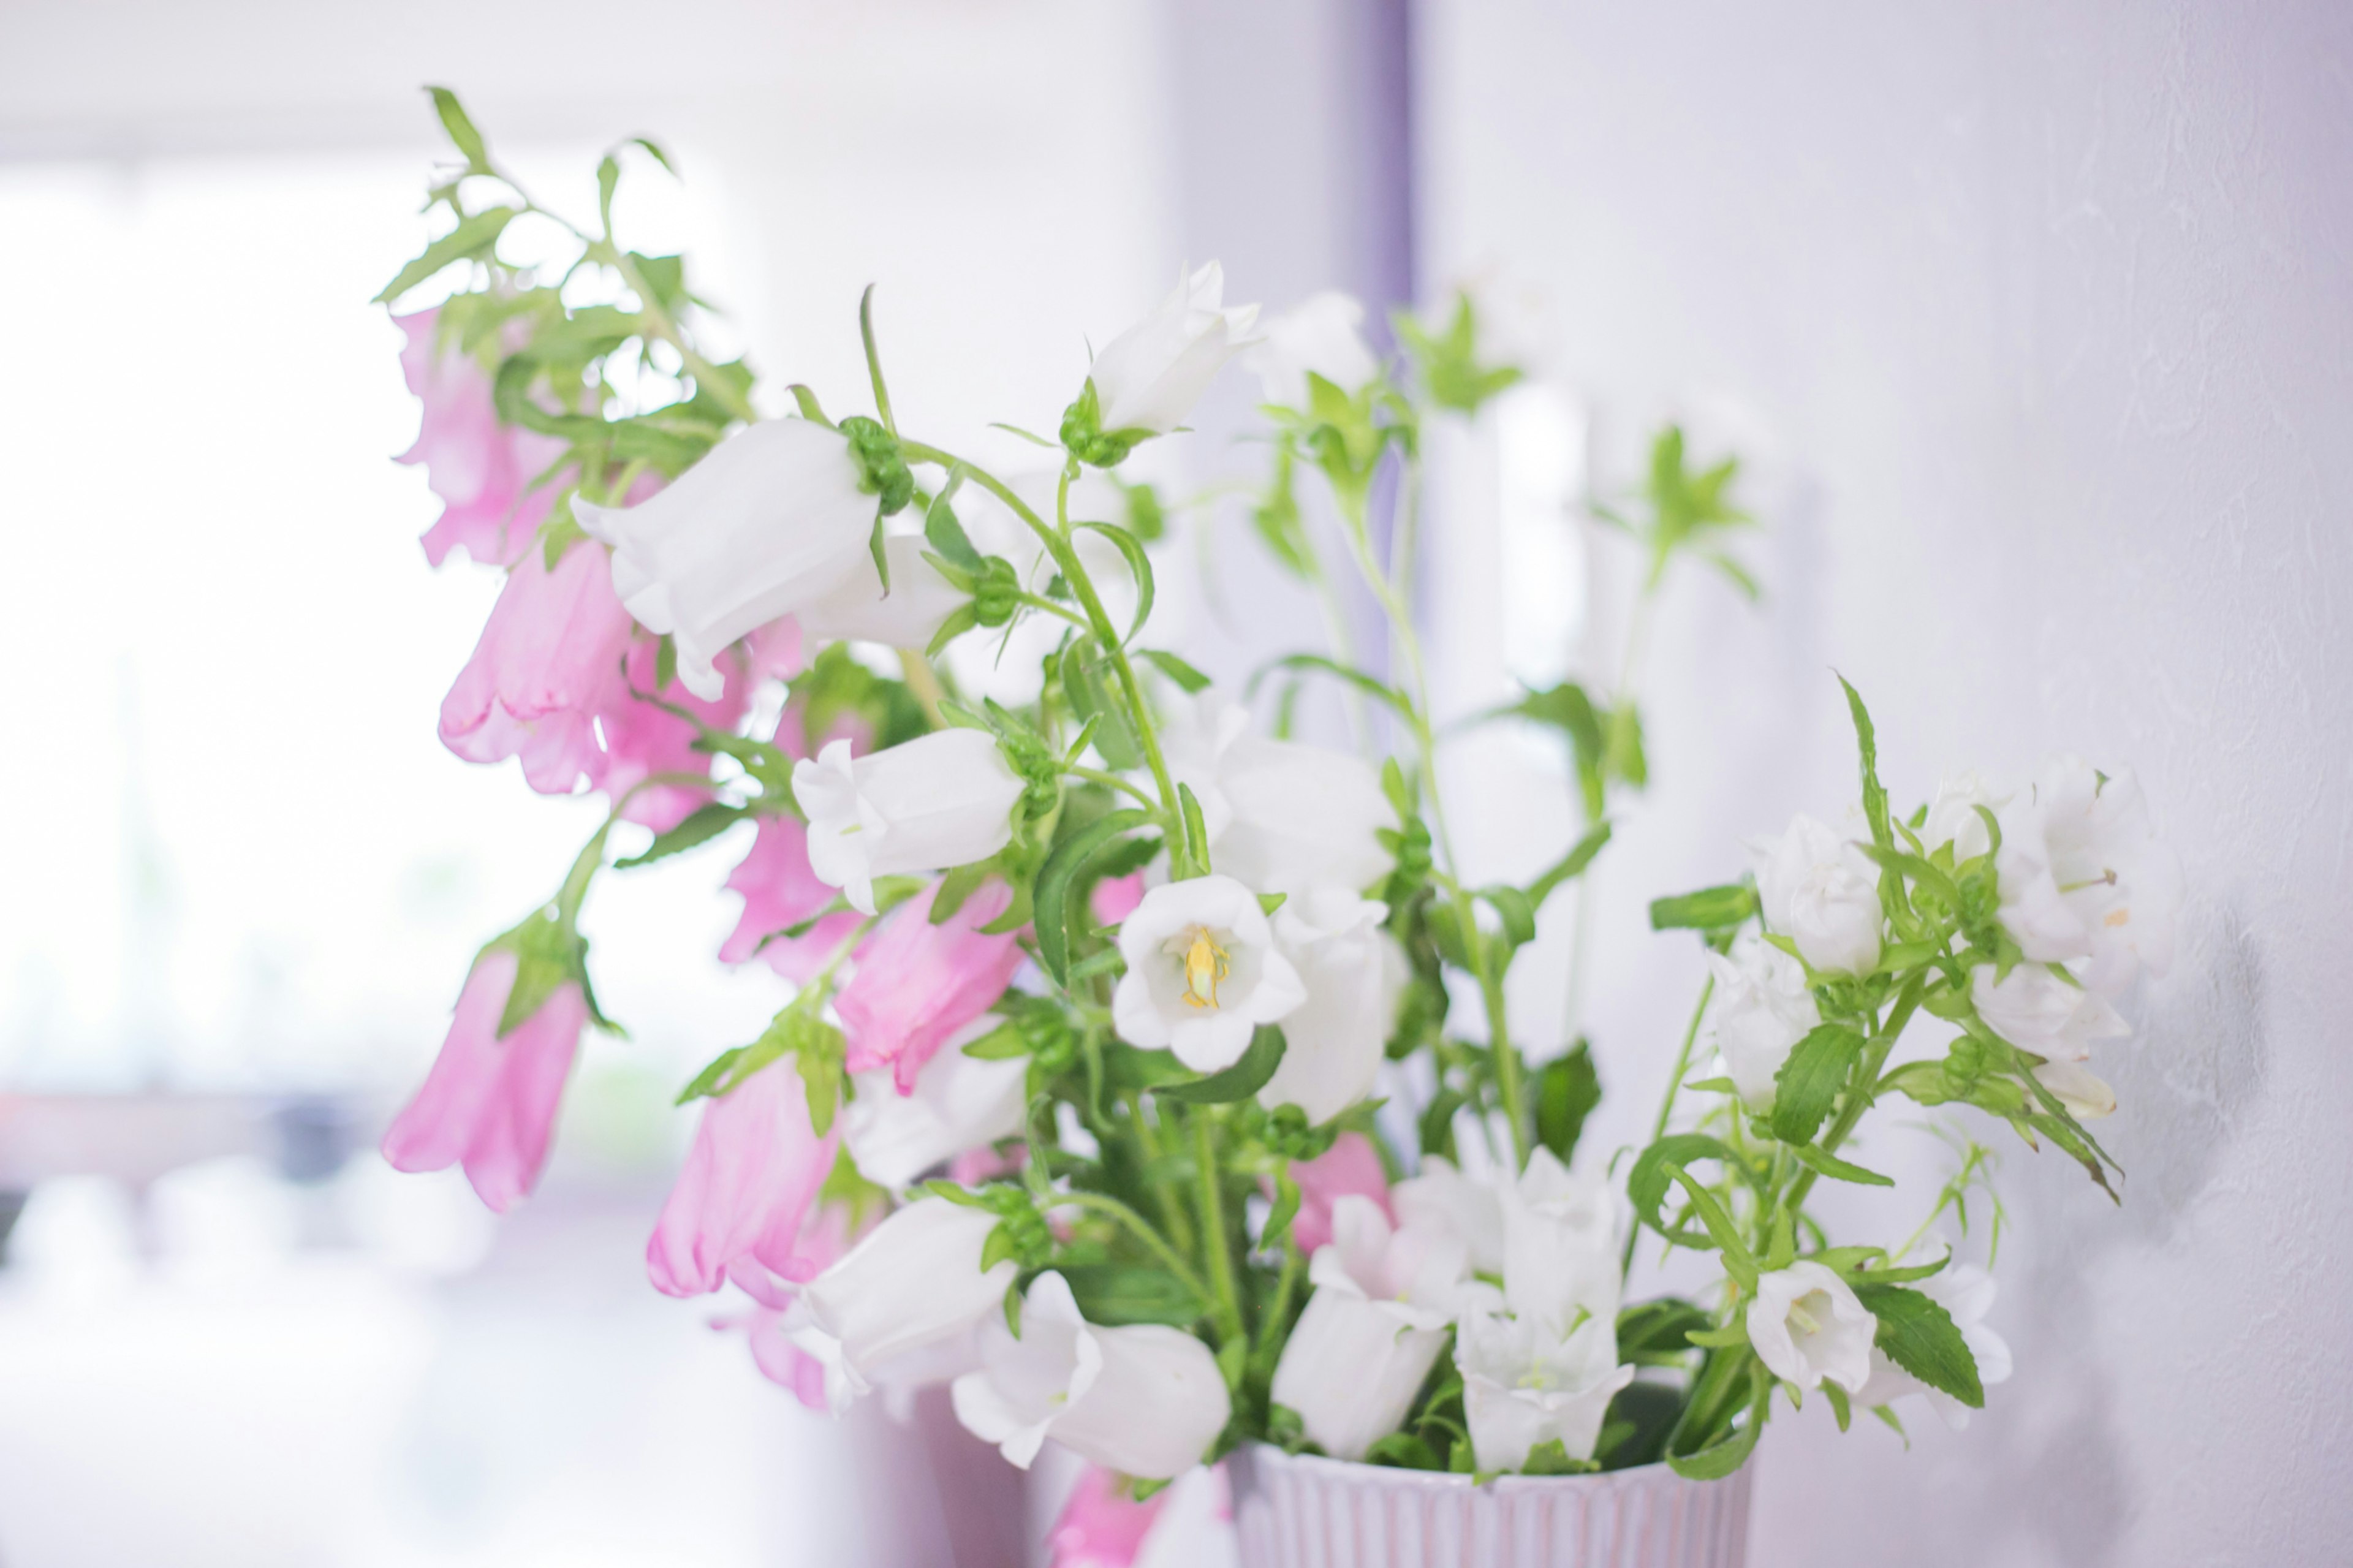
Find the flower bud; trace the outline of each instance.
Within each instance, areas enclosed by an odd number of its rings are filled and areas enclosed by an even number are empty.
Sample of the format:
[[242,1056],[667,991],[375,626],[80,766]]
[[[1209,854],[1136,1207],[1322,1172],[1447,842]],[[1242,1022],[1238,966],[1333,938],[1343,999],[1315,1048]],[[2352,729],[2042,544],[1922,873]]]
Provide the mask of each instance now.
[[925,1197],[893,1214],[803,1290],[786,1322],[793,1342],[824,1366],[828,1403],[838,1413],[868,1389],[891,1361],[955,1340],[997,1310],[1018,1268],[1010,1259],[982,1269],[983,1251],[1000,1220],[995,1213],[936,1197]]
[[884,875],[936,870],[983,860],[1011,841],[1011,810],[1025,788],[987,732],[950,728],[854,759],[848,741],[831,742],[813,759],[796,763],[792,780],[795,795],[808,818],[807,854],[815,874],[862,912],[874,913],[873,879]]
[[956,1379],[952,1392],[958,1419],[974,1434],[998,1446],[1006,1459],[1027,1469],[1048,1436],[1083,1458],[1134,1477],[1169,1479],[1196,1466],[1229,1419],[1230,1395],[1212,1353],[1202,1342],[1179,1329],[1152,1324],[1102,1328],[1085,1321],[1062,1275],[1049,1270],[1033,1282],[1023,1305],[1019,1338],[997,1316],[981,1326],[981,1370]]

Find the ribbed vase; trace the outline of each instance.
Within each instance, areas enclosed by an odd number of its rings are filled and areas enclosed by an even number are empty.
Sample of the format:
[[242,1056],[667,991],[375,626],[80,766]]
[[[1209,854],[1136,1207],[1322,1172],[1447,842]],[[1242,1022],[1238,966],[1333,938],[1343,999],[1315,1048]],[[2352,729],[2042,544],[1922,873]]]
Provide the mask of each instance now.
[[1752,1471],[1746,1467],[1724,1481],[1690,1481],[1662,1465],[1578,1477],[1506,1477],[1475,1487],[1469,1477],[1367,1466],[1252,1446],[1230,1454],[1228,1462],[1242,1568],[1740,1568],[1745,1563]]

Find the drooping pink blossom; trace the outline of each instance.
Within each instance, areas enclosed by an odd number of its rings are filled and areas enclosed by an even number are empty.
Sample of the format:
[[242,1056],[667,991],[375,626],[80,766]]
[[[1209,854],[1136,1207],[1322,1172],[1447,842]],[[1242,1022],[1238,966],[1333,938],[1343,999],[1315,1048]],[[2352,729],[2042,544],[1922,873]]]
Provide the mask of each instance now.
[[890,1067],[899,1093],[912,1093],[916,1076],[949,1037],[986,1011],[1001,996],[1024,957],[1013,933],[988,935],[981,931],[1009,907],[1012,894],[1003,882],[992,879],[977,889],[948,920],[934,925],[928,917],[939,883],[898,907],[857,953],[855,973],[834,999],[848,1039],[847,1066],[852,1073]]
[[762,816],[751,848],[729,878],[725,887],[742,895],[745,904],[736,927],[719,951],[721,961],[734,964],[757,956],[781,975],[798,984],[809,979],[859,923],[860,916],[846,910],[824,917],[797,939],[778,934],[807,920],[833,901],[836,890],[817,879],[807,861],[806,826],[795,816]]
[[588,1011],[579,985],[569,981],[559,986],[533,1015],[501,1040],[498,1026],[520,965],[515,952],[499,948],[479,957],[459,995],[448,1037],[424,1084],[386,1131],[381,1148],[386,1162],[403,1172],[438,1171],[459,1163],[484,1204],[500,1214],[533,1189],[544,1163],[553,1123]]
[[1371,1199],[1394,1224],[1385,1167],[1369,1139],[1358,1131],[1343,1132],[1325,1153],[1312,1161],[1293,1163],[1290,1173],[1301,1191],[1301,1205],[1291,1228],[1301,1252],[1310,1255],[1332,1240],[1334,1205],[1343,1196],[1356,1195]]
[[1084,1468],[1049,1538],[1051,1568],[1132,1568],[1170,1494],[1164,1489],[1141,1503],[1123,1494],[1114,1477],[1103,1468],[1090,1464]]
[[840,1136],[838,1125],[821,1138],[812,1128],[803,1079],[790,1059],[780,1059],[757,1071],[724,1095],[707,1100],[693,1145],[660,1215],[646,1253],[654,1286],[673,1297],[707,1293],[732,1280],[764,1305],[781,1308],[789,1300],[790,1287],[813,1279],[824,1265],[819,1246],[804,1247],[804,1225],[819,1188],[833,1167]]
[[[769,1380],[792,1392],[808,1409],[828,1410],[823,1363],[794,1344],[785,1328],[785,1310],[776,1306],[755,1304],[744,1313],[713,1319],[710,1326],[716,1331],[744,1330],[756,1367]],[[798,1243],[797,1258],[818,1273],[847,1252],[854,1237],[846,1210],[839,1204],[818,1207],[806,1222]]]
[[507,566],[527,550],[564,481],[559,478],[533,488],[533,482],[565,455],[565,441],[501,423],[495,411],[491,378],[480,361],[451,344],[444,348],[438,340],[438,308],[394,320],[406,336],[400,358],[406,384],[423,405],[418,439],[395,461],[426,467],[429,489],[445,503],[441,517],[422,539],[430,563],[438,567],[453,547],[462,546],[476,563]]
[[[630,646],[623,681],[611,705],[598,716],[607,754],[601,785],[617,802],[654,773],[708,774],[713,758],[692,748],[699,732],[694,724],[639,694],[654,692],[659,663],[659,640],[641,634]],[[691,711],[713,729],[733,731],[740,721],[759,682],[771,677],[789,677],[799,668],[799,630],[787,616],[759,629],[716,662],[725,682],[722,697],[709,702],[693,695],[675,678],[659,694],[661,701]],[[712,797],[711,790],[657,784],[630,797],[620,815],[660,833],[673,827]]]
[[743,1314],[712,1320],[711,1328],[723,1331],[743,1329],[756,1368],[770,1381],[790,1391],[807,1409],[828,1411],[823,1363],[794,1344],[784,1327],[786,1313],[777,1308],[756,1306]]
[[570,794],[584,779],[593,784],[604,775],[604,758],[596,732],[596,717],[626,699],[619,670],[635,626],[613,592],[607,547],[584,539],[575,542],[550,573],[539,550],[527,551],[512,571],[472,654],[442,703],[438,731],[445,745],[467,761],[488,763],[520,756],[527,783],[542,794]]
[[1117,926],[1141,903],[1145,889],[1143,875],[1140,871],[1117,878],[1100,880],[1093,887],[1090,900],[1090,907],[1097,923],[1108,927]]

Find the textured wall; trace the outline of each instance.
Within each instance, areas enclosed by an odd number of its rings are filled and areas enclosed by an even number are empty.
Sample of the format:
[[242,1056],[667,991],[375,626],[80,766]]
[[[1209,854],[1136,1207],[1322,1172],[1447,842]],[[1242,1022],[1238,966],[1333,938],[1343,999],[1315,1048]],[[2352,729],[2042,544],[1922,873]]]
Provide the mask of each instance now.
[[[2353,1237],[2346,936],[2353,762],[2353,542],[2347,532],[2353,439],[2353,11],[2316,3],[2248,9],[2157,4],[1623,5],[1435,1],[1427,7],[1425,278],[1504,256],[1548,286],[1563,374],[1593,401],[1607,436],[1669,408],[1763,452],[1770,531],[1749,547],[1772,587],[1761,614],[1696,577],[1670,590],[1651,683],[1657,790],[1637,811],[1600,881],[1593,1026],[1615,1090],[1604,1135],[1628,1140],[1657,1091],[1698,970],[1689,942],[1634,932],[1641,900],[1737,870],[1736,838],[1852,799],[1852,754],[1829,667],[1844,670],[1875,703],[1891,787],[1911,800],[1965,765],[2014,777],[2058,747],[2138,767],[2191,887],[2178,963],[2128,1008],[2141,1037],[2105,1058],[2124,1106],[2105,1131],[2130,1175],[2118,1213],[2059,1157],[2008,1156],[2011,1221],[1995,1321],[2018,1352],[2019,1373],[1963,1435],[1915,1420],[1910,1454],[1875,1424],[1841,1439],[1819,1407],[1777,1422],[1765,1447],[1754,1553],[1759,1564],[2305,1563],[2351,1556],[2346,1269]],[[1487,854],[1533,865],[1568,830],[1527,752],[1479,752]],[[1458,630],[1492,592],[1490,557],[1449,574]],[[1466,636],[1451,684],[1465,694],[1495,679]]]

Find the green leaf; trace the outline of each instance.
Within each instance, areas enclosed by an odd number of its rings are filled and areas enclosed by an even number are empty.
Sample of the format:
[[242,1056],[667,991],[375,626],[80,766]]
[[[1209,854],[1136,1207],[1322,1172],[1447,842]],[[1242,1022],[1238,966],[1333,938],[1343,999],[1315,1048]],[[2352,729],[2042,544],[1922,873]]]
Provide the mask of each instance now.
[[1824,1121],[1862,1051],[1864,1041],[1860,1032],[1846,1025],[1832,1023],[1818,1026],[1797,1043],[1776,1075],[1777,1097],[1771,1119],[1774,1136],[1788,1145],[1808,1144]]
[[1187,1082],[1164,1084],[1153,1091],[1161,1099],[1194,1105],[1229,1103],[1247,1099],[1271,1079],[1286,1049],[1286,1040],[1279,1026],[1259,1026],[1242,1057],[1222,1071]]
[[1746,883],[1735,883],[1653,900],[1649,907],[1650,922],[1654,931],[1679,929],[1719,931],[1739,926],[1755,913],[1757,907],[1755,890]]
[[484,141],[453,91],[444,87],[431,86],[427,89],[441,123],[455,147],[466,158],[470,174],[489,174],[491,169]]
[[1034,899],[1035,928],[1040,963],[1059,986],[1067,988],[1069,965],[1069,895],[1073,880],[1087,861],[1122,835],[1150,823],[1149,814],[1136,808],[1111,811],[1057,844],[1037,876]]
[[1378,1439],[1364,1454],[1363,1462],[1370,1465],[1428,1471],[1441,1471],[1445,1467],[1437,1453],[1424,1438],[1414,1433],[1398,1430]]
[[1852,685],[1841,675],[1839,679],[1847,699],[1857,738],[1860,759],[1862,805],[1875,843],[1884,849],[1893,846],[1886,792],[1876,773],[1875,731],[1865,704]]
[[1689,1333],[1707,1331],[1714,1322],[1710,1314],[1692,1302],[1674,1298],[1662,1298],[1622,1309],[1616,1322],[1620,1358],[1639,1365],[1680,1364],[1682,1356],[1690,1349]]
[[1926,1385],[1950,1394],[1970,1408],[1983,1408],[1984,1397],[1978,1368],[1960,1331],[1944,1308],[1924,1293],[1897,1285],[1858,1283],[1853,1288],[1859,1300],[1878,1319],[1877,1343],[1890,1360]]
[[696,847],[722,834],[749,815],[743,808],[714,802],[700,806],[672,828],[657,836],[648,848],[638,855],[613,861],[614,869],[628,869],[651,863]]
[[1750,1403],[1747,1420],[1717,1443],[1689,1456],[1668,1455],[1667,1462],[1675,1472],[1688,1479],[1706,1480],[1725,1479],[1739,1469],[1755,1447],[1769,1415],[1770,1384],[1760,1365],[1752,1364],[1749,1374],[1756,1392]]
[[463,219],[452,231],[429,244],[422,254],[404,267],[374,299],[373,303],[390,302],[453,263],[472,258],[492,249],[507,224],[518,214],[514,207],[502,205],[485,209]]
[[1790,1153],[1802,1163],[1824,1176],[1858,1184],[1890,1186],[1895,1185],[1893,1178],[1841,1159],[1808,1143],[1790,1144]]
[[1568,1053],[1545,1065],[1535,1075],[1535,1121],[1538,1142],[1567,1165],[1570,1161],[1586,1119],[1600,1101],[1601,1089],[1588,1042],[1580,1038]]
[[612,237],[612,204],[617,186],[620,172],[617,161],[608,154],[600,161],[596,172],[598,185],[598,205],[602,232],[608,241]]
[[1728,1170],[1740,1171],[1739,1158],[1730,1147],[1714,1137],[1699,1133],[1677,1133],[1658,1139],[1638,1156],[1628,1175],[1628,1193],[1640,1218],[1652,1229],[1682,1245],[1688,1245],[1684,1238],[1696,1234],[1670,1229],[1663,1219],[1662,1205],[1672,1181],[1666,1172],[1670,1166],[1686,1166],[1697,1161],[1710,1159],[1724,1163]]
[[947,496],[944,493],[932,501],[925,514],[924,535],[934,549],[949,561],[969,572],[981,571],[983,559],[953,511]]
[[1198,1321],[1207,1311],[1207,1306],[1179,1277],[1164,1268],[1125,1264],[1065,1266],[1060,1269],[1087,1322],[1113,1326],[1146,1322],[1185,1328]]
[[1536,926],[1534,904],[1527,895],[1509,885],[1496,885],[1478,889],[1474,896],[1493,907],[1501,919],[1501,936],[1508,949],[1515,949],[1535,940]]
[[1188,784],[1179,782],[1178,788],[1187,858],[1192,868],[1200,874],[1207,875],[1210,869],[1208,832],[1202,810]]
[[1153,666],[1187,694],[1196,694],[1211,685],[1210,678],[1185,660],[1171,653],[1155,649],[1139,650],[1138,657]]
[[1718,1199],[1679,1166],[1670,1163],[1662,1167],[1667,1175],[1683,1187],[1723,1259],[1726,1273],[1745,1289],[1754,1291],[1759,1267],[1741,1236],[1738,1227]]
[[727,1049],[712,1059],[679,1094],[673,1103],[681,1107],[696,1099],[708,1097],[717,1092],[717,1087],[744,1053],[747,1047],[737,1047]]
[[1155,596],[1154,571],[1143,542],[1125,528],[1116,523],[1089,521],[1076,522],[1073,527],[1096,531],[1111,540],[1123,557],[1133,577],[1137,592],[1137,605],[1125,637],[1123,641],[1131,640],[1141,631],[1150,614]]
[[1253,696],[1267,676],[1279,669],[1303,669],[1321,673],[1342,680],[1387,705],[1410,723],[1416,715],[1411,702],[1402,692],[1371,676],[1321,655],[1302,653],[1279,658],[1261,667],[1246,684],[1245,696]]
[[1558,886],[1581,875],[1610,839],[1613,830],[1612,824],[1605,820],[1592,826],[1564,857],[1530,884],[1526,894],[1532,904],[1540,907]]

